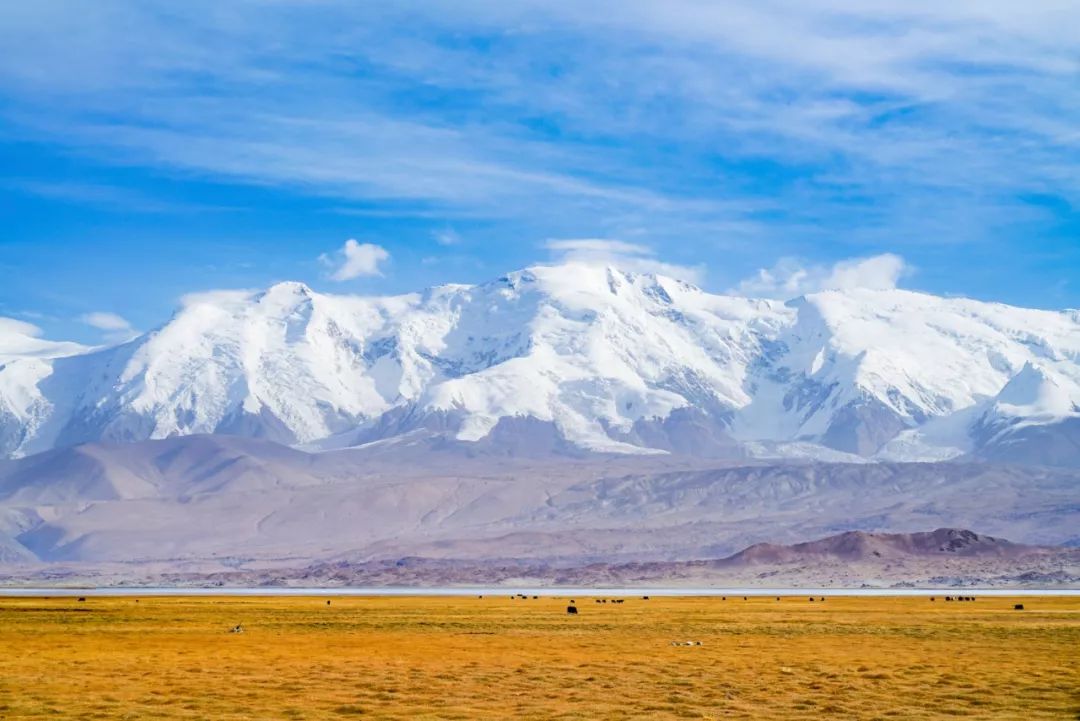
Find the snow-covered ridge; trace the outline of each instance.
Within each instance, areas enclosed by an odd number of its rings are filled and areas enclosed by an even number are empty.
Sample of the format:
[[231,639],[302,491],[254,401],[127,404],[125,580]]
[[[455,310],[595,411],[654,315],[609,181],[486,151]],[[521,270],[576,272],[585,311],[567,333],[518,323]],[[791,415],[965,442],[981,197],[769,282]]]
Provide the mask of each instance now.
[[189,296],[170,322],[123,345],[98,350],[51,343],[0,324],[0,456],[18,456],[90,440],[130,441],[200,433],[228,433],[320,448],[354,445],[421,431],[468,443],[612,452],[814,456],[815,448],[833,457],[944,458],[1014,441],[1021,430],[1032,444],[1030,428],[1068,428],[1080,418],[1080,313],[1032,310],[896,290],[827,291],[786,303],[710,294],[678,280],[592,264],[531,267],[478,286],[446,285],[415,294],[381,298],[326,295],[298,283],[281,283],[261,292],[219,292]]

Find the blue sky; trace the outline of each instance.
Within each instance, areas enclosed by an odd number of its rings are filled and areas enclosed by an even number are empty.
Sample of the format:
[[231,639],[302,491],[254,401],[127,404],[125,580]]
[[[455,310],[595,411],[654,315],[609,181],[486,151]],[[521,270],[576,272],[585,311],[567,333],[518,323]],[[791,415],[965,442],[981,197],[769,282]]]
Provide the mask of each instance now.
[[0,314],[35,323],[50,337],[96,342],[164,322],[183,293],[221,287],[260,287],[289,278],[332,292],[388,293],[444,282],[480,282],[511,269],[572,254],[686,275],[710,290],[782,295],[812,290],[835,277],[1046,308],[1080,307],[1080,10],[1076,2],[878,0],[746,1],[492,2],[418,3],[290,2],[85,3],[44,1],[0,6]]

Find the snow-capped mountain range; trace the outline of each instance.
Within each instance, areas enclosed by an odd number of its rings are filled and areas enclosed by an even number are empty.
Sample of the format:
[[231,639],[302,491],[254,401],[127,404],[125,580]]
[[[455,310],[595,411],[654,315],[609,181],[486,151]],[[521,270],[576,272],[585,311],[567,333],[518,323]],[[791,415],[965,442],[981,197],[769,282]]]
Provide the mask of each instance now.
[[378,298],[320,294],[299,283],[283,282],[261,292],[233,291],[189,295],[169,322],[122,345],[100,348],[44,341],[16,322],[0,322],[0,457],[18,457],[89,441],[123,442],[209,433],[263,438],[312,450],[384,443],[422,435],[499,451],[581,453],[666,453],[718,457],[809,457],[828,460],[943,460],[961,456],[1060,465],[1080,465],[1080,311],[1045,311],[897,290],[824,291],[786,302],[710,294],[678,280],[596,265],[572,263],[528,268],[479,286],[445,285],[414,294]]

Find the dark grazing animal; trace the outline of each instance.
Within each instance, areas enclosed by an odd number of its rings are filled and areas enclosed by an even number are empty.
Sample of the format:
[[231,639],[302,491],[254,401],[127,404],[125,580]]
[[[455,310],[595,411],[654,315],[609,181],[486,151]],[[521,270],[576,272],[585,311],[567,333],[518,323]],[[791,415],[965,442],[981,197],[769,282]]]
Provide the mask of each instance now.
[[578,613],[578,609],[573,605],[569,605],[567,608],[567,614],[572,615],[577,615]]
[[1024,605],[1022,604],[1015,604],[1014,606],[1014,610],[1024,610]]

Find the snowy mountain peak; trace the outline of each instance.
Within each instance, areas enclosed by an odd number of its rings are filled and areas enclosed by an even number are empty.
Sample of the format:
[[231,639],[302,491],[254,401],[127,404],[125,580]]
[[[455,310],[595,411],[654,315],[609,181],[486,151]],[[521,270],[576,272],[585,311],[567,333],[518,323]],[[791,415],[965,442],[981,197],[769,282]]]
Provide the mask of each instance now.
[[[201,433],[226,433],[308,445],[350,445],[421,432],[464,443],[616,452],[871,458],[888,444],[933,425],[950,424],[948,448],[976,448],[980,434],[1000,417],[1049,424],[1071,416],[1080,400],[1080,322],[1075,313],[1054,313],[897,290],[828,290],[785,303],[711,294],[679,280],[597,264],[571,263],[527,267],[480,285],[446,285],[390,298],[320,294],[300,282],[280,282],[263,291],[219,291],[189,295],[169,323],[120,347],[92,350],[53,344],[0,325],[0,400],[0,453],[14,456],[90,440],[124,441]],[[902,446],[936,458],[930,433]]]
[[1062,364],[1064,372],[1054,370],[1042,364],[1029,361],[1004,387],[994,400],[993,408],[997,414],[1010,417],[1031,419],[1060,418],[1080,413],[1080,383],[1066,375],[1072,364]]
[[569,261],[564,263],[552,265],[536,265],[507,274],[494,283],[516,291],[533,291],[556,298],[564,299],[580,296],[618,296],[622,293],[643,294],[660,301],[671,300],[667,295],[669,288],[688,293],[702,292],[692,285],[663,275],[627,271],[612,265]]
[[306,284],[292,281],[285,281],[276,284],[255,296],[257,301],[264,304],[277,304],[284,305],[310,302],[314,293]]

